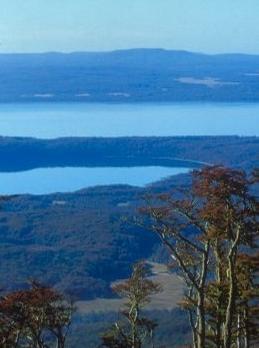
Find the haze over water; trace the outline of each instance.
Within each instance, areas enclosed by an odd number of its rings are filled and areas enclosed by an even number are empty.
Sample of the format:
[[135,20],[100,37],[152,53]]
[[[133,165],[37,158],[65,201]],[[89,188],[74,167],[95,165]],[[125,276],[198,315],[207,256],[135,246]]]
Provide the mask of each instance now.
[[254,103],[211,103],[151,104],[110,104],[64,103],[32,103],[28,104],[2,104],[0,108],[0,136],[18,136],[44,138],[50,138],[74,136],[114,137],[121,136],[149,136],[210,135],[237,135],[250,136],[259,135],[259,104]]

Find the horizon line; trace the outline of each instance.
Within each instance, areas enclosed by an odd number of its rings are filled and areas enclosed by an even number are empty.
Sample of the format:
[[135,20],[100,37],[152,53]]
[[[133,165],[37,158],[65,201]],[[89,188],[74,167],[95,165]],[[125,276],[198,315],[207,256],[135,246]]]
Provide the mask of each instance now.
[[195,51],[183,49],[171,49],[159,47],[134,47],[130,48],[122,48],[107,50],[81,50],[65,51],[59,50],[61,51],[55,51],[49,50],[43,51],[35,51],[19,52],[21,51],[13,52],[0,52],[0,55],[28,55],[59,54],[67,55],[78,54],[106,54],[119,52],[136,51],[151,51],[174,52],[201,55],[211,56],[230,55],[236,55],[255,56],[259,56],[259,53],[247,53],[235,51],[231,52],[211,53],[206,52],[202,51]]

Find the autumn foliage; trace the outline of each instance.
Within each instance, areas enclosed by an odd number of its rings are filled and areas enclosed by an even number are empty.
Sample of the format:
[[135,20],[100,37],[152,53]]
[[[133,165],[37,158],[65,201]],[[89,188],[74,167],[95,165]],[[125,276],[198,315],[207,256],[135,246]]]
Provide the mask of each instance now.
[[157,325],[154,321],[150,319],[142,312],[146,305],[150,302],[151,296],[161,291],[161,287],[156,283],[147,277],[148,275],[147,264],[140,262],[133,266],[133,270],[131,276],[128,280],[119,283],[114,286],[113,289],[120,297],[126,300],[124,307],[120,314],[123,317],[113,325],[110,330],[103,335],[102,339],[103,343],[102,347],[113,348],[140,348],[148,344],[149,346],[153,345],[154,332]]
[[[142,219],[137,220],[138,224],[156,233],[172,259],[171,267],[184,279],[186,291],[182,300],[179,304],[188,314],[192,337],[191,347],[196,348],[251,348],[259,346],[259,242],[258,189],[258,169],[249,178],[244,171],[218,166],[210,166],[193,172],[193,181],[190,189],[155,195],[146,196],[146,205],[141,209]],[[14,292],[0,298],[0,348],[64,348],[74,308],[70,302],[54,289],[33,282],[28,290]],[[129,348],[154,347],[154,333],[157,323],[149,319],[144,310],[153,295],[160,291],[160,286],[151,280],[145,263],[141,262],[134,265],[132,273],[128,280],[116,284],[113,289],[119,297],[125,299],[125,303],[116,322],[112,325],[111,329],[102,336],[102,347],[113,348]]]
[[51,347],[64,348],[67,335],[71,320],[71,316],[73,312],[73,306],[69,302],[65,300],[63,296],[53,289],[33,282],[30,289],[15,292],[1,298],[0,303],[0,345],[2,348],[17,347],[49,348]]
[[259,267],[258,256],[258,199],[253,195],[258,179],[258,170],[251,179],[242,171],[218,166],[210,166],[193,173],[193,184],[190,190],[155,196],[147,197],[147,204],[141,211],[146,217],[143,222],[144,227],[148,227],[158,235],[171,256],[176,269],[185,281],[187,290],[181,305],[188,313],[193,336],[193,348],[213,347],[222,348],[247,348],[259,344],[259,320],[258,313],[259,309],[258,274]]

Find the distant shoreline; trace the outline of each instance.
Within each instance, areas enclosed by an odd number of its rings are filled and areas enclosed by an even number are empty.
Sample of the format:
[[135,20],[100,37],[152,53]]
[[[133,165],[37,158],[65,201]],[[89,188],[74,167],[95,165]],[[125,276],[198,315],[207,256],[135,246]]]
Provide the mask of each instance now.
[[259,102],[259,55],[233,54],[207,54],[158,49],[133,49],[107,52],[42,53],[30,54],[0,54],[0,75],[3,82],[0,88],[0,102],[19,102],[23,99],[31,102],[37,100],[69,101],[106,102],[187,102]]
[[44,98],[38,100],[32,99],[25,100],[21,99],[12,101],[12,100],[0,101],[0,105],[17,105],[36,104],[34,105],[41,104],[59,104],[63,105],[68,104],[105,105],[130,105],[134,104],[139,105],[189,105],[225,105],[233,105],[237,106],[245,104],[247,105],[252,104],[259,105],[259,98],[255,100],[238,100],[234,101],[228,100],[170,100],[172,101],[164,100],[130,100],[124,101],[126,100],[99,100],[101,101],[95,100],[77,100],[73,99],[69,100],[57,99],[42,99]]
[[235,165],[248,170],[254,167],[258,161],[259,145],[259,137],[223,136],[203,136],[147,137],[89,137],[85,138],[79,137],[75,137],[51,139],[43,139],[16,137],[0,137],[0,171],[6,172],[11,171],[17,171],[48,167],[94,167],[111,166],[115,167],[132,166],[148,166],[146,165],[199,167],[208,164],[222,164],[230,166]]

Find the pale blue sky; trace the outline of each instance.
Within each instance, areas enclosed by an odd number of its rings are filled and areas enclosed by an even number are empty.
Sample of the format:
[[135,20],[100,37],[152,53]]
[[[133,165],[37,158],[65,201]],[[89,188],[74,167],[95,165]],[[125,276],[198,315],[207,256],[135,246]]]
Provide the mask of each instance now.
[[0,20],[0,52],[7,52],[78,51],[94,51],[120,49],[138,47],[149,47],[173,49],[181,49],[211,53],[234,52],[259,53],[259,0],[0,0],[1,5]]

